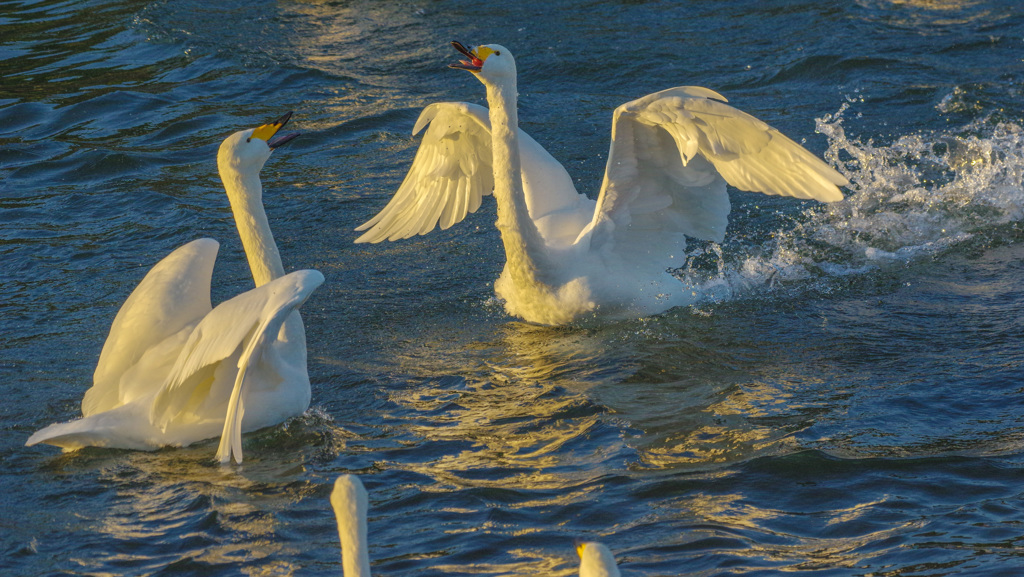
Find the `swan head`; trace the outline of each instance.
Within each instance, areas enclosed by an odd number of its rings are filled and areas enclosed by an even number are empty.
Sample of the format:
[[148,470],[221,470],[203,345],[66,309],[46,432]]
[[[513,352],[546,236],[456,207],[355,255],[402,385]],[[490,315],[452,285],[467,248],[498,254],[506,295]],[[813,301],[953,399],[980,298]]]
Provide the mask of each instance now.
[[353,475],[340,475],[335,481],[330,500],[341,525],[349,526],[361,518],[365,518],[368,507],[368,494],[359,478]]
[[480,45],[470,49],[457,41],[452,41],[451,45],[468,59],[450,65],[448,67],[470,71],[485,84],[495,84],[516,80],[516,67],[514,59],[511,53],[507,48],[496,44]]
[[223,141],[218,152],[218,165],[230,167],[243,172],[258,172],[276,148],[296,138],[300,134],[295,132],[283,134],[277,134],[280,130],[291,118],[293,112],[288,112],[273,122],[254,128],[240,131],[233,134]]
[[602,543],[590,541],[576,541],[576,551],[580,558],[579,577],[617,577],[621,575],[612,552]]

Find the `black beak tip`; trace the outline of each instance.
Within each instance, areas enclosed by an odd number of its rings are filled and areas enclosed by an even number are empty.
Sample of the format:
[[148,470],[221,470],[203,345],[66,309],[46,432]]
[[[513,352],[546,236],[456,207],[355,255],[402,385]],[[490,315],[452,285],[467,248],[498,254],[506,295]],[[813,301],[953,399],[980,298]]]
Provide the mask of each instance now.
[[277,124],[283,127],[289,121],[293,114],[293,111],[288,111],[274,122],[273,124]]
[[472,59],[474,57],[471,52],[470,49],[463,45],[461,42],[452,40],[450,44],[454,48],[459,52],[465,56]]

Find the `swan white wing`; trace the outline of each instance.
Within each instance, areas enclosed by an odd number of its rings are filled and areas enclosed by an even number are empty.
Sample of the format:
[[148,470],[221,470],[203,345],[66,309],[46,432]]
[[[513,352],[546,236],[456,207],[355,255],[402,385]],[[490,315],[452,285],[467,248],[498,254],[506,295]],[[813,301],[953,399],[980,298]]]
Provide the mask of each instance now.
[[285,280],[290,276],[294,277],[277,289],[271,299],[264,308],[263,318],[245,348],[238,362],[238,371],[228,404],[223,431],[217,453],[217,459],[224,464],[228,463],[233,455],[237,463],[241,463],[243,459],[241,443],[242,425],[246,387],[247,383],[246,376],[260,360],[262,351],[276,338],[286,320],[325,279],[318,271],[306,270],[293,273],[277,280]]
[[88,416],[120,406],[126,398],[140,395],[121,390],[121,376],[138,362],[146,352],[187,326],[195,323],[211,310],[210,293],[212,272],[219,246],[216,240],[205,238],[193,241],[173,251],[152,268],[122,305],[113,322],[94,373],[94,384],[85,394],[82,404],[83,415]]
[[442,229],[446,229],[459,222],[480,207],[483,195],[492,194],[493,178],[490,129],[487,110],[480,106],[468,103],[434,103],[423,110],[413,130],[415,135],[429,124],[410,169],[395,195],[382,211],[355,230],[366,232],[355,241],[376,243],[385,240],[398,240],[430,232],[439,222]]
[[[355,230],[366,232],[354,241],[358,243],[403,239],[430,232],[439,224],[443,230],[451,227],[479,208],[484,197],[493,191],[493,159],[488,109],[471,103],[435,103],[423,109],[412,134],[418,133],[429,124],[407,176],[389,203],[374,217]],[[577,192],[564,168],[546,150],[524,131],[518,130],[523,186],[529,212],[545,238],[554,241],[571,234],[570,243],[592,216],[592,202]],[[578,211],[583,215],[581,223],[573,214]]]
[[[219,304],[194,329],[151,408],[150,419],[157,427],[165,427],[178,416],[195,409],[210,395],[218,395],[224,392],[209,390],[216,385],[204,370],[239,353],[237,374],[232,385],[226,410],[224,434],[229,436],[230,449],[240,458],[240,440],[246,375],[259,360],[265,348],[276,339],[282,323],[324,280],[322,274],[314,270],[304,270],[291,273]],[[218,451],[218,458],[225,459]]]
[[722,242],[730,208],[725,182],[743,190],[830,202],[844,198],[837,187],[848,183],[845,178],[801,146],[761,121],[724,103],[725,98],[710,90],[698,87],[676,87],[624,104],[614,112],[612,140],[606,172],[594,217],[589,228],[592,246],[599,246],[619,235],[629,236],[629,231],[660,232],[667,235],[680,234]]
[[549,247],[563,247],[571,245],[591,219],[594,212],[594,201],[576,191],[572,179],[561,164],[526,132],[519,130],[519,139],[520,162],[523,190],[529,214]]

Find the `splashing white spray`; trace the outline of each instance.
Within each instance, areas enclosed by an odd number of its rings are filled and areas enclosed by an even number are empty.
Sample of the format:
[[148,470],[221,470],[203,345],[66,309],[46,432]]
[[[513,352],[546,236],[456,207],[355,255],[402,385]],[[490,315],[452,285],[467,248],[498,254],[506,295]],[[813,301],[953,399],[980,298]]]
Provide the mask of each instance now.
[[759,251],[750,246],[739,247],[735,256],[715,246],[699,248],[688,255],[688,264],[675,274],[707,303],[756,295],[791,281],[825,280],[812,286],[829,291],[829,279],[874,271],[896,263],[906,263],[953,247],[978,235],[994,234],[997,228],[1019,222],[1024,214],[1024,130],[1020,125],[981,119],[958,130],[940,133],[928,132],[904,136],[885,146],[846,137],[842,117],[851,105],[844,103],[837,112],[817,120],[817,130],[829,138],[825,158],[851,181],[846,200],[835,204],[814,206],[798,216],[796,226],[770,234],[772,240]]

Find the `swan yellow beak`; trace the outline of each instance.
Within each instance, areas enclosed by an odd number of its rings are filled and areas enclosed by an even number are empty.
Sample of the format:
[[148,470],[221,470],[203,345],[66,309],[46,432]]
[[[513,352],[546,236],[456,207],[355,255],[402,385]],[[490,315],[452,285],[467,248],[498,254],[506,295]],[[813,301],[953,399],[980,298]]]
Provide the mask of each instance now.
[[474,73],[480,72],[485,61],[494,51],[485,46],[479,46],[475,49],[471,50],[458,41],[452,41],[451,44],[456,50],[468,58],[469,60],[462,60],[458,63],[449,64],[450,68],[467,70]]
[[291,133],[275,136],[278,132],[290,119],[293,113],[290,111],[271,123],[262,125],[253,130],[250,139],[255,138],[265,141],[272,150],[290,141],[299,136],[299,133]]
[[581,541],[577,541],[576,544],[576,549],[577,555],[581,558],[583,557],[584,551],[586,547],[586,542]]

